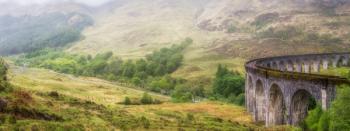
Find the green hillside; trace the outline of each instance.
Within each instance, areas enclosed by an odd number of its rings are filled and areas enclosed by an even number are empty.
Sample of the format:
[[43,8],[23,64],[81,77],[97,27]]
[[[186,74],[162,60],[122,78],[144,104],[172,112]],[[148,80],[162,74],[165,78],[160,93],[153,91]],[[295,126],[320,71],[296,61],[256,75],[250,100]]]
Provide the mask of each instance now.
[[[27,69],[11,66],[10,72],[8,76],[14,87],[14,91],[10,92],[9,96],[14,96],[16,101],[21,100],[23,108],[16,113],[9,116],[14,116],[14,122],[5,123],[0,126],[3,129],[40,129],[49,130],[82,129],[86,130],[89,129],[93,130],[100,129],[111,129],[115,128],[139,130],[177,130],[181,129],[192,130],[196,129],[211,130],[217,129],[220,130],[237,130],[261,128],[252,123],[251,118],[241,107],[217,102],[204,102],[196,104],[187,103],[177,104],[169,102],[170,98],[166,96],[151,93],[151,98],[160,100],[163,104],[149,105],[125,105],[119,103],[123,102],[126,96],[134,100],[140,99],[144,91],[132,89],[116,85],[113,83],[94,78],[84,77],[76,77],[41,69]],[[1,112],[2,116],[8,113]],[[25,109],[30,111],[28,113]]]
[[[29,4],[5,2],[0,2],[0,28],[0,53],[6,60],[0,59],[0,130],[170,130],[216,130],[220,131],[243,130],[299,130],[288,126],[266,127],[261,123],[254,123],[251,115],[244,109],[245,89],[244,63],[250,59],[272,56],[299,54],[350,51],[350,3],[345,0],[322,1],[318,0],[261,0],[122,0],[108,1],[102,5],[92,6],[80,1],[59,1]],[[349,68],[322,70],[320,74],[329,74],[348,77]],[[310,117],[311,121],[302,126],[324,122]],[[322,114],[316,110],[311,112]]]
[[4,16],[0,16],[0,33],[1,37],[0,44],[1,47],[0,52],[1,55],[10,55],[24,53],[38,50],[50,47],[55,48],[63,47],[72,42],[79,41],[81,38],[81,31],[86,27],[92,24],[92,19],[88,16],[83,14],[75,13],[68,14],[58,13],[50,13],[46,14],[42,14],[37,16],[28,16],[20,17],[8,15]]
[[112,8],[111,12],[101,15],[94,16],[96,24],[83,31],[84,39],[75,43],[66,51],[74,53],[94,54],[111,51],[119,57],[132,59],[141,58],[153,51],[180,41],[187,37],[193,38],[194,42],[186,51],[184,66],[174,74],[188,79],[197,79],[201,78],[208,79],[215,73],[215,67],[220,63],[228,65],[232,69],[242,71],[243,62],[249,59],[261,57],[291,54],[298,54],[343,51],[348,51],[349,45],[349,26],[348,21],[350,18],[347,12],[348,4],[340,4],[335,3],[331,6],[325,5],[316,1],[299,1],[301,2],[290,1],[282,2],[278,0],[267,2],[256,0],[247,1],[231,0],[224,0],[218,1],[214,0],[202,1],[196,0],[192,1],[180,0],[176,2],[170,2],[166,0],[161,0],[157,1],[132,1],[126,2],[116,8]]

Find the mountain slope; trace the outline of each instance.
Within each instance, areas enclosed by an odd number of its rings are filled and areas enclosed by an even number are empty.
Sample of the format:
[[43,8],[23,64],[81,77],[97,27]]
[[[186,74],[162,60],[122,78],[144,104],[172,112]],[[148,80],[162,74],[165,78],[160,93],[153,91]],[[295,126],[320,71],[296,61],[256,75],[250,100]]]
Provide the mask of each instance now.
[[[90,7],[74,3],[66,2],[44,6],[39,6],[28,12],[29,16],[33,17],[44,14],[44,10],[51,12],[58,12],[66,15],[71,13],[82,14],[92,19],[94,24],[82,30],[82,39],[66,45],[67,52],[74,53],[95,54],[110,51],[123,59],[143,57],[147,54],[162,47],[177,43],[188,37],[192,38],[195,42],[186,50],[184,66],[172,75],[193,79],[202,78],[206,80],[212,77],[218,63],[226,64],[233,69],[242,71],[243,64],[245,60],[254,58],[279,55],[328,52],[341,51],[346,51],[349,46],[350,27],[349,2],[342,0],[259,0],[186,0],[117,0],[98,7]],[[11,13],[15,7],[9,6],[2,12],[16,16],[24,15],[29,9],[25,8],[15,13]],[[48,31],[56,31],[51,27]],[[10,45],[8,41],[5,45]],[[65,22],[59,23],[65,25]]]
[[[111,11],[94,16],[96,24],[90,27],[83,32],[85,39],[75,43],[67,52],[94,54],[102,52],[111,51],[123,58],[139,58],[152,51],[182,40],[187,37],[194,39],[194,44],[187,49],[185,56],[185,65],[177,72],[173,75],[189,78],[197,78],[201,77],[205,79],[214,73],[215,67],[219,62],[228,65],[233,69],[241,70],[245,59],[249,59],[266,56],[323,52],[342,51],[346,51],[348,45],[349,26],[346,21],[350,18],[347,10],[348,4],[344,4],[343,1],[333,1],[301,0],[274,0],[270,1],[260,0],[250,0],[246,1],[236,0],[207,0],[203,1],[199,0],[190,1],[182,0],[173,1],[165,0],[150,0],[146,1],[132,0],[124,3],[116,8],[110,7]],[[298,31],[296,35],[289,38],[285,38],[281,39],[279,35],[269,36],[263,34],[274,34],[269,32],[271,29],[279,34],[287,34],[294,29]],[[309,41],[308,35],[318,37]],[[283,51],[291,48],[294,50]]]

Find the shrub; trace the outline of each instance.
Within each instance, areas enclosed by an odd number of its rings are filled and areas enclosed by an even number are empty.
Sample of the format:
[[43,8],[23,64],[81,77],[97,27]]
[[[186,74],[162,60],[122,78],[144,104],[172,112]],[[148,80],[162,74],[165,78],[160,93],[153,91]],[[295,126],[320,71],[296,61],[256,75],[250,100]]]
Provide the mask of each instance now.
[[8,115],[6,121],[6,123],[11,124],[15,124],[17,120],[16,119],[13,115]]
[[245,101],[245,97],[244,93],[242,93],[238,95],[235,99],[234,103],[238,105],[243,106]]
[[150,122],[146,117],[142,116],[140,119],[140,121],[144,128],[148,129],[150,127],[151,123]]
[[49,97],[50,96],[54,98],[58,98],[59,97],[59,93],[56,91],[52,91],[49,93]]
[[187,113],[187,120],[192,121],[195,119],[194,115],[191,113]]
[[320,118],[320,119],[318,123],[318,131],[328,131],[329,129],[330,120],[328,112],[324,112]]
[[330,129],[336,131],[341,131],[346,129],[350,129],[350,104],[349,106],[350,98],[350,87],[348,86],[342,86],[339,88],[337,88],[337,96],[335,100],[332,104],[330,111],[330,119],[331,123],[330,125]]
[[147,93],[144,93],[140,101],[142,104],[153,104],[153,100],[151,96]]
[[140,78],[136,77],[133,77],[135,78],[131,78],[133,79],[131,80],[134,85],[137,86],[141,86],[142,83]]
[[230,71],[226,67],[219,65],[217,70],[216,77],[214,80],[213,87],[213,93],[216,94],[220,95],[224,97],[229,97],[230,94],[238,95],[244,92],[244,78],[240,76],[240,74],[236,72]]
[[317,130],[318,126],[318,123],[321,117],[323,112],[321,106],[318,105],[315,109],[310,111],[308,116],[305,120],[305,122],[307,129],[312,130]]
[[174,102],[188,102],[192,100],[192,95],[190,89],[191,88],[187,85],[181,84],[182,85],[177,85],[171,95],[173,103]]
[[124,102],[125,105],[129,105],[132,104],[132,103],[129,97],[125,97]]

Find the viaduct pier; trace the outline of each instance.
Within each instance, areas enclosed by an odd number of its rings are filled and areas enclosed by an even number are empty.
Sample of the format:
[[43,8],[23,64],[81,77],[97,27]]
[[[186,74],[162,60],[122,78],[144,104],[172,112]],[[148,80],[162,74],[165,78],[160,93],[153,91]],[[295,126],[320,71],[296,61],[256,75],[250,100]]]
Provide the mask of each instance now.
[[286,56],[274,57],[251,60],[245,64],[246,74],[246,83],[245,87],[246,105],[247,109],[253,116],[255,121],[265,122],[266,126],[287,124],[292,125],[297,125],[305,118],[312,98],[322,105],[322,108],[325,110],[329,108],[333,99],[335,98],[336,90],[336,86],[341,84],[350,83],[347,79],[339,76],[321,75],[319,72],[323,70],[345,66],[350,66],[350,53],[331,53],[327,54],[313,54]]

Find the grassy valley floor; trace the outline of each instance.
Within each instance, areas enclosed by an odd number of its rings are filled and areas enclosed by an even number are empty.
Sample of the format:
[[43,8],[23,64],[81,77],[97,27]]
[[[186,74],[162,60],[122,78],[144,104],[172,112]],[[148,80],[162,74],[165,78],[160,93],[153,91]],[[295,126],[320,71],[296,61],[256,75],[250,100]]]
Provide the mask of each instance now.
[[[193,104],[194,103],[169,103],[170,97],[156,94],[150,94],[153,98],[158,99],[164,102],[163,104],[153,105],[131,105],[127,106],[118,103],[122,102],[126,96],[132,99],[137,99],[141,97],[144,92],[140,90],[122,87],[106,81],[94,78],[80,77],[75,77],[70,75],[60,74],[49,70],[39,69],[24,69],[16,67],[12,67],[9,75],[10,81],[14,86],[20,90],[24,90],[30,93],[33,98],[34,103],[29,103],[39,110],[45,110],[50,114],[54,114],[64,119],[60,121],[54,121],[19,119],[17,121],[17,127],[47,129],[53,128],[48,125],[60,125],[62,129],[68,128],[101,129],[113,128],[118,129],[155,130],[176,130],[180,129],[191,130],[199,129],[206,130],[231,130],[235,129],[244,130],[259,128],[252,123],[251,117],[242,107],[216,102],[210,102],[210,101]],[[12,128],[11,125],[3,126],[5,129]],[[53,92],[57,92],[56,96]]]
[[33,100],[27,104],[38,111],[57,116],[60,120],[47,120],[39,118],[34,119],[18,118],[16,124],[5,124],[0,127],[3,129],[20,129],[63,130],[75,128],[83,130],[106,130],[111,129],[134,130],[266,130],[286,130],[290,128],[285,127],[265,128],[252,122],[252,117],[247,113],[243,107],[233,105],[220,102],[206,101],[198,103],[171,103],[169,97],[157,94],[149,93],[153,98],[162,101],[162,104],[146,105],[129,105],[117,104],[124,101],[125,96],[134,99],[139,99],[145,91],[119,86],[107,81],[101,80],[96,78],[80,77],[57,73],[49,70],[39,69],[25,69],[12,66],[9,75],[10,82],[15,86],[16,90],[22,90],[29,93]]

